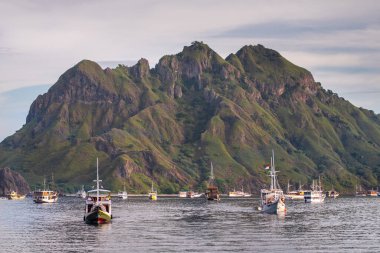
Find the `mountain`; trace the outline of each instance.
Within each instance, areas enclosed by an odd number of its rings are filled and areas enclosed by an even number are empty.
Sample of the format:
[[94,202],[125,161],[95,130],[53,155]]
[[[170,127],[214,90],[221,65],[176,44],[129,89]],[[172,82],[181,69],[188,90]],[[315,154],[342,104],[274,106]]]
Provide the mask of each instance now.
[[284,186],[288,180],[305,184],[320,176],[326,189],[334,186],[338,191],[353,192],[356,183],[371,188],[378,184],[380,172],[380,117],[371,111],[356,107],[330,90],[326,90],[315,80],[310,72],[289,62],[277,52],[261,45],[246,46],[224,59],[202,42],[194,42],[180,53],[162,57],[153,69],[145,58],[132,67],[121,65],[113,69],[103,69],[95,62],[84,60],[65,72],[46,94],[38,96],[31,106],[24,127],[0,143],[0,166],[8,166],[18,171],[33,185],[40,183],[44,175],[54,173],[57,185],[69,191],[82,184],[90,184],[95,177],[96,157],[100,158],[100,177],[105,180],[105,186],[117,191],[125,181],[130,192],[147,192],[153,179],[161,192],[174,193],[181,189],[201,189],[205,187],[209,174],[211,161],[213,162],[216,181],[222,191],[241,186],[248,187],[254,192],[270,181],[263,166],[269,162],[271,152],[274,148],[276,165],[280,172],[280,183]]
[[14,191],[21,194],[26,194],[30,192],[30,190],[29,186],[23,177],[18,173],[13,171],[9,168],[0,168],[0,196],[8,194]]

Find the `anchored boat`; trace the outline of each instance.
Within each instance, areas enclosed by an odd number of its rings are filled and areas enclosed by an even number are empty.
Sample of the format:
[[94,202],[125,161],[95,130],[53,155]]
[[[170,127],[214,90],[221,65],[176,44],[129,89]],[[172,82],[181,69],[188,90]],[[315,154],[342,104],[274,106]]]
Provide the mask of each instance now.
[[321,183],[319,178],[319,182],[318,184],[314,179],[310,190],[304,192],[304,199],[305,203],[320,203],[324,202],[325,196],[323,193]]
[[46,181],[44,177],[43,190],[40,190],[34,191],[33,196],[33,201],[36,203],[54,203],[58,201],[58,193],[57,191],[53,191],[45,188],[46,186]]
[[278,171],[275,170],[274,159],[274,152],[272,149],[272,155],[271,159],[270,172],[271,182],[270,189],[262,189],[261,192],[261,211],[270,214],[275,214],[282,213],[286,211],[285,202],[285,197],[282,190],[279,185],[276,174]]
[[83,198],[86,198],[86,191],[84,189],[84,185],[82,185],[82,189],[77,192],[77,197],[85,199]]
[[154,190],[153,186],[153,182],[152,180],[151,192],[149,192],[148,196],[150,200],[156,201],[157,199],[157,191]]
[[220,194],[217,187],[215,186],[214,182],[213,165],[211,161],[211,170],[209,182],[208,187],[206,191],[205,195],[208,201],[209,200],[214,200],[219,201],[220,199]]
[[103,180],[99,180],[98,169],[98,158],[97,161],[97,179],[93,181],[96,182],[96,189],[94,190],[88,191],[85,207],[85,212],[84,219],[86,223],[91,224],[98,224],[109,223],[112,218],[111,202],[110,191],[101,189],[99,183]]
[[249,193],[244,192],[243,187],[242,185],[241,191],[235,191],[235,188],[234,191],[229,192],[228,195],[230,197],[249,197],[253,196]]
[[124,200],[128,198],[128,195],[125,187],[125,183],[124,181],[123,188],[124,186],[123,191],[119,191],[117,196],[122,199]]
[[11,193],[7,195],[8,199],[11,200],[20,200],[25,199],[26,195],[22,195],[17,193],[18,192],[12,191]]

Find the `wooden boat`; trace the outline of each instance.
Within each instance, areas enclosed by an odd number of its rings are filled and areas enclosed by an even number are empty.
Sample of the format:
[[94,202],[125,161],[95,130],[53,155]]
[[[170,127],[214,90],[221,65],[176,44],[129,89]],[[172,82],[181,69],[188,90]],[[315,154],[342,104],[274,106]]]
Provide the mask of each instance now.
[[205,194],[207,200],[214,200],[219,201],[220,199],[220,194],[217,187],[215,186],[214,181],[213,166],[211,161],[211,169],[210,178],[209,180],[208,187]]
[[97,179],[93,181],[96,182],[96,189],[89,191],[86,199],[85,206],[85,210],[84,221],[88,224],[94,224],[96,225],[110,222],[112,218],[111,201],[110,191],[104,189],[100,189],[99,183],[103,180],[99,180],[98,167],[98,158],[97,160]]
[[286,211],[285,201],[285,197],[282,190],[279,185],[276,175],[278,171],[275,170],[274,157],[274,152],[272,149],[272,154],[270,168],[270,172],[271,182],[270,189],[262,189],[261,192],[261,208],[260,206],[261,211],[270,214],[278,214],[285,213]]
[[33,201],[36,203],[54,203],[58,201],[58,193],[57,191],[53,191],[45,188],[46,186],[46,182],[44,177],[43,190],[40,190],[34,191],[33,196]]
[[367,192],[367,196],[372,197],[377,197],[377,191],[376,191],[372,189],[373,190],[368,190]]
[[17,193],[18,192],[12,191],[11,193],[7,195],[7,198],[10,200],[20,200],[25,199],[26,195],[22,195]]
[[120,198],[124,200],[128,198],[128,195],[125,187],[125,183],[124,181],[124,186],[123,191],[119,191],[117,195],[119,199]]
[[236,191],[235,189],[232,191],[228,193],[228,197],[251,197],[252,195],[252,194],[244,192],[243,188],[242,186],[241,191]]
[[313,180],[313,182],[310,190],[304,192],[304,199],[305,203],[320,203],[324,202],[325,196],[323,193],[321,183],[319,178],[319,183],[314,182],[317,180]]
[[157,200],[157,191],[154,190],[153,186],[153,182],[152,180],[151,192],[149,192],[148,196],[150,200],[155,201]]

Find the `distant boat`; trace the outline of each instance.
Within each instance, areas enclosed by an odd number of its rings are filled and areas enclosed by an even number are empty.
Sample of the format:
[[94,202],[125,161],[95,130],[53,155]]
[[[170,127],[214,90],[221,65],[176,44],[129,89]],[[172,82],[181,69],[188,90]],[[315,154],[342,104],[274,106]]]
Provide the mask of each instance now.
[[98,224],[109,223],[112,219],[110,191],[108,190],[100,189],[99,183],[103,180],[99,180],[98,167],[98,157],[97,159],[97,179],[93,181],[96,182],[96,189],[88,191],[88,196],[85,203],[85,210],[84,221],[89,224]]
[[84,198],[82,199],[86,198],[86,191],[84,189],[84,185],[82,185],[82,189],[78,191],[76,195],[78,196],[76,197],[82,198]]
[[332,190],[328,191],[326,191],[326,197],[330,198],[334,198],[334,199],[338,197],[340,195],[333,187]]
[[355,196],[358,197],[363,197],[367,196],[366,191],[362,189],[361,185],[359,185],[359,188],[356,184],[356,189]]
[[251,197],[252,195],[252,194],[244,192],[243,187],[242,185],[241,191],[235,191],[235,188],[234,191],[229,192],[228,195],[230,197]]
[[124,181],[123,191],[119,191],[117,196],[122,199],[124,200],[128,198],[128,195],[125,187],[125,183]]
[[323,193],[321,183],[319,178],[319,183],[314,182],[317,180],[313,180],[311,190],[308,190],[304,192],[304,199],[305,203],[320,203],[324,202],[325,196]]
[[178,195],[179,198],[186,198],[187,197],[187,193],[189,192],[184,191],[180,191]]
[[153,180],[152,183],[151,190],[148,195],[148,196],[150,200],[155,201],[157,200],[157,191],[154,190],[153,185]]
[[292,191],[290,190],[290,186],[291,186],[289,181],[288,180],[287,193],[286,191],[285,197],[286,199],[295,200],[304,200],[304,189],[303,191],[301,183],[299,183],[299,187],[298,190],[294,190]]
[[186,195],[187,198],[198,198],[203,196],[204,194],[205,193],[201,193],[190,191],[188,191]]
[[279,185],[277,180],[276,173],[279,172],[275,170],[274,157],[274,152],[272,149],[272,155],[271,159],[270,172],[271,182],[270,189],[262,189],[261,192],[261,211],[270,214],[276,214],[283,213],[286,211],[285,202],[285,197],[282,190]]
[[8,199],[11,200],[20,200],[25,199],[26,195],[22,195],[17,193],[18,192],[12,191],[11,193],[7,195]]
[[211,161],[211,170],[210,177],[207,190],[206,191],[205,195],[208,201],[209,200],[214,200],[219,201],[220,199],[220,194],[217,187],[215,186],[214,182],[213,165]]
[[43,190],[40,190],[34,191],[33,196],[33,201],[36,203],[54,203],[58,201],[58,192],[47,189],[46,188],[46,182],[44,177]]
[[377,193],[377,191],[376,191],[372,189],[373,190],[368,190],[367,192],[367,196],[371,197],[375,197],[378,196]]

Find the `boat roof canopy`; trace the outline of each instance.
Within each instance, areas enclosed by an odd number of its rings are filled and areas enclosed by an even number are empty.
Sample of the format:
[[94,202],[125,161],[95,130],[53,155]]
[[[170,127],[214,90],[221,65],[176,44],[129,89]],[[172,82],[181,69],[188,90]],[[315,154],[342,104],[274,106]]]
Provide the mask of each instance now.
[[[99,189],[99,192],[111,192],[109,190],[101,189]],[[97,191],[97,189],[93,190],[88,191],[88,193],[98,192]]]

